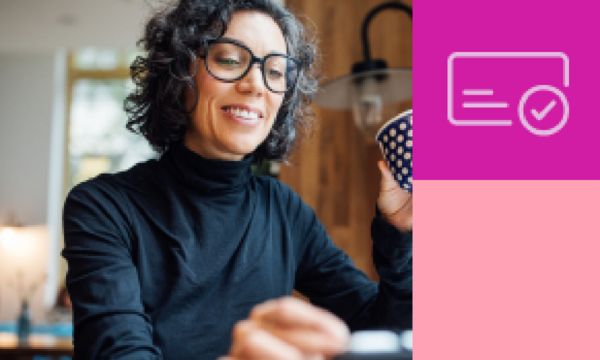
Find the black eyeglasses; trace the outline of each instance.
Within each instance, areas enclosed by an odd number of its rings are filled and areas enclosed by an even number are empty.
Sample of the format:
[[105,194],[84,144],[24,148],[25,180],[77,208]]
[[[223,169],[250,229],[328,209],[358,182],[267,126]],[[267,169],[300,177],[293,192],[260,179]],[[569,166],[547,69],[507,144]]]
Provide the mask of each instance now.
[[283,54],[273,53],[268,55],[263,58],[256,57],[248,47],[232,39],[225,38],[221,38],[210,42],[205,57],[204,55],[206,69],[212,76],[222,81],[233,82],[243,78],[250,70],[252,66],[256,63],[260,64],[264,82],[267,88],[271,91],[277,93],[284,93],[291,89],[295,84],[299,75],[301,64],[300,60]]

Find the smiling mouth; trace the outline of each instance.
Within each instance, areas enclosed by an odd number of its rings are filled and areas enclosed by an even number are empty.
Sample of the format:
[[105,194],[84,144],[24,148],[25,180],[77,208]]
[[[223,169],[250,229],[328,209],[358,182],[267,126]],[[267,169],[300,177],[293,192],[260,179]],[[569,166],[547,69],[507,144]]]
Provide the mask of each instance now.
[[260,114],[256,112],[238,108],[234,107],[224,107],[221,109],[243,119],[250,120],[254,120],[262,118],[261,114]]

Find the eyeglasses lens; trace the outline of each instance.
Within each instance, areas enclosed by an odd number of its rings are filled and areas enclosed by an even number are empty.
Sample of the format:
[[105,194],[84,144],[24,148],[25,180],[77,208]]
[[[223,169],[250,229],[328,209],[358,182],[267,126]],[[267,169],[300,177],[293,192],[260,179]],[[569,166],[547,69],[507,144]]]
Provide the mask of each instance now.
[[236,45],[228,43],[218,43],[212,45],[209,50],[207,59],[207,64],[209,69],[216,77],[227,80],[233,80],[238,78],[245,72],[249,65],[251,58],[250,52]]
[[[221,79],[233,81],[241,77],[251,65],[252,55],[244,48],[232,43],[214,43],[210,48],[206,59],[209,70],[215,76]],[[288,57],[280,55],[268,55],[265,60],[263,71],[266,84],[272,91],[281,92],[287,91],[295,82],[298,73],[297,64]]]

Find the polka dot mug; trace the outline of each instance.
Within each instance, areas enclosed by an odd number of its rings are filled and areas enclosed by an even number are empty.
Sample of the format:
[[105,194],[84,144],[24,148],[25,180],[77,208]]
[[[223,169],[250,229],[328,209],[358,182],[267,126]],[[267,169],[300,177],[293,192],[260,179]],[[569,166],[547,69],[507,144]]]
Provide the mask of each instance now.
[[412,194],[413,174],[412,158],[413,156],[413,143],[412,110],[407,110],[393,118],[381,127],[376,136],[376,140],[393,175],[401,188]]

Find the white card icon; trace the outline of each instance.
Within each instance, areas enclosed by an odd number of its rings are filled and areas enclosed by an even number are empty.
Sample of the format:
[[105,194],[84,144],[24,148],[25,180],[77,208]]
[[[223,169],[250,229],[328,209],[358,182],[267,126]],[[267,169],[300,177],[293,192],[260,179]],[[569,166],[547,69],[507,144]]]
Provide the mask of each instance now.
[[[569,59],[564,53],[558,52],[454,52],[448,58],[448,90],[447,103],[448,119],[454,126],[511,126],[516,118],[533,134],[543,136],[554,134],[565,126],[569,113],[569,105],[563,90],[569,87]],[[529,100],[535,93],[545,93],[543,102]]]

